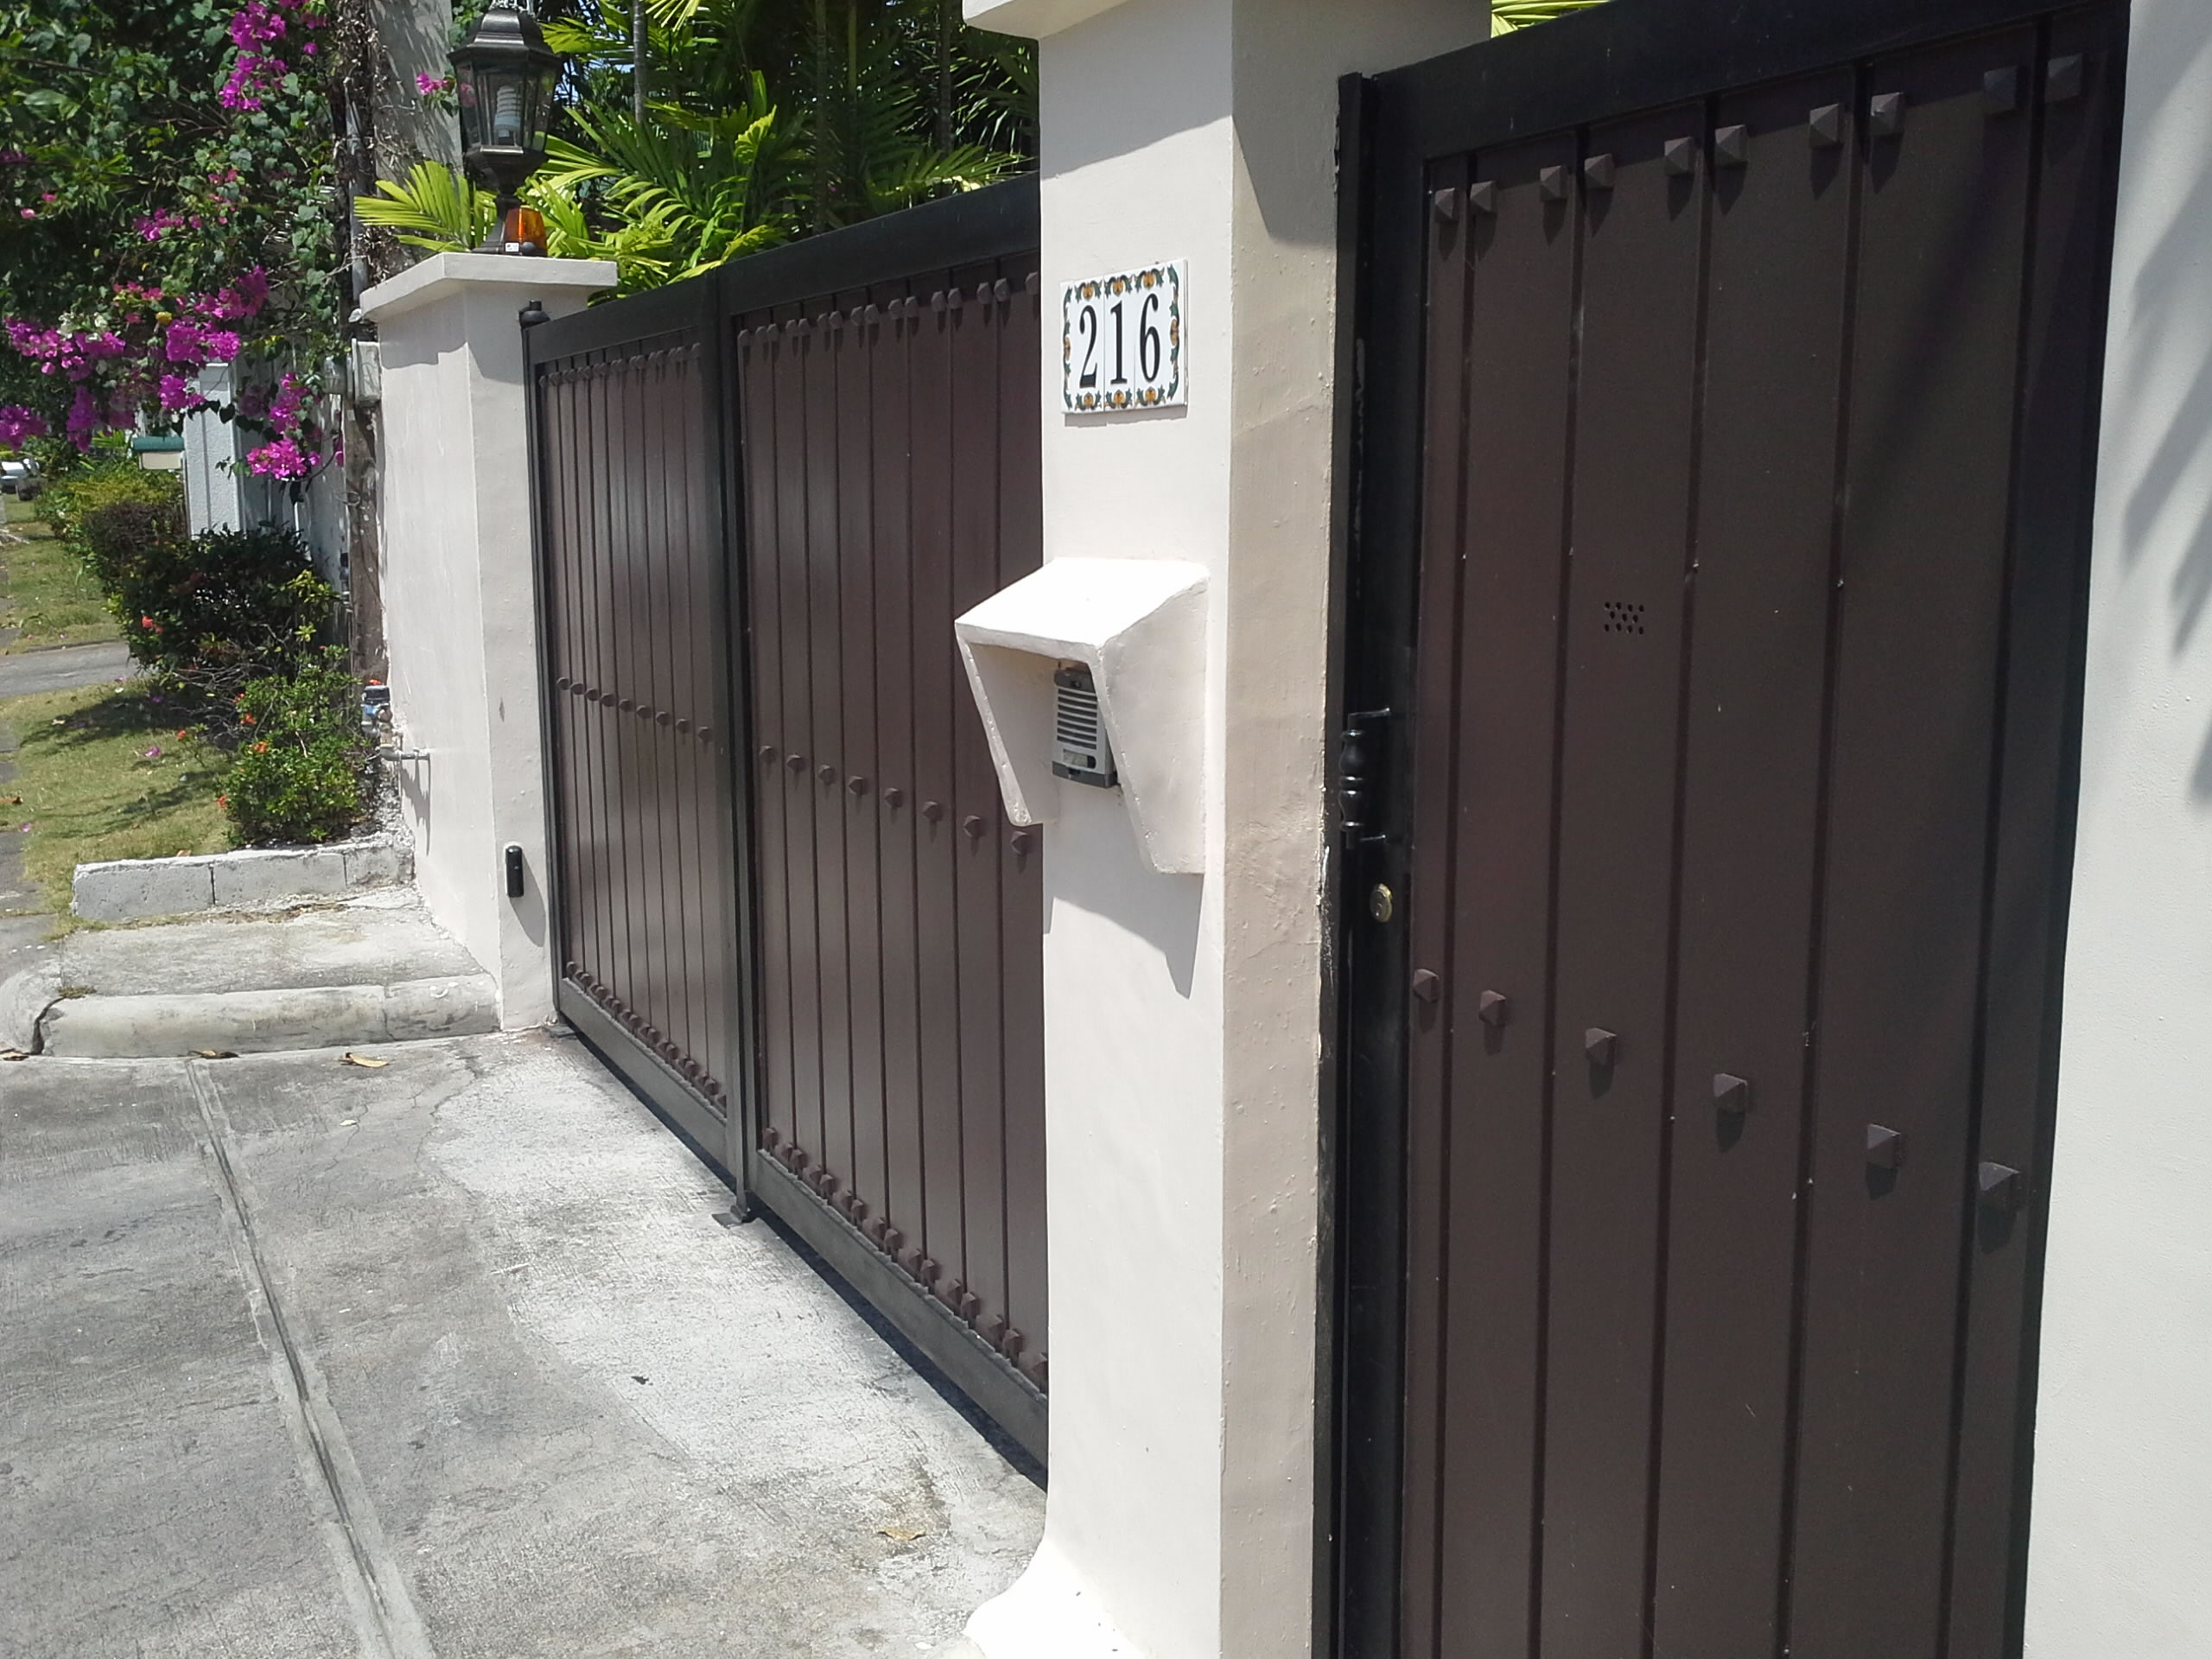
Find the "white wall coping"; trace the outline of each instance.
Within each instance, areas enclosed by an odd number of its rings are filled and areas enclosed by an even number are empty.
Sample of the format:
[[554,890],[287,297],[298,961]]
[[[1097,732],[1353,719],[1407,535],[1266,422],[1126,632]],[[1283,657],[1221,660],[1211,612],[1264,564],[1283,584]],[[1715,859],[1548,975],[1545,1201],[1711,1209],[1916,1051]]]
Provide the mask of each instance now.
[[1122,0],[963,0],[963,18],[968,24],[986,30],[1032,38],[1041,38],[1064,30],[1123,3]]
[[618,264],[611,260],[562,258],[493,253],[448,251],[434,254],[395,276],[366,290],[360,297],[361,310],[370,321],[382,322],[475,285],[499,286],[552,293],[586,295],[615,287],[619,274]]

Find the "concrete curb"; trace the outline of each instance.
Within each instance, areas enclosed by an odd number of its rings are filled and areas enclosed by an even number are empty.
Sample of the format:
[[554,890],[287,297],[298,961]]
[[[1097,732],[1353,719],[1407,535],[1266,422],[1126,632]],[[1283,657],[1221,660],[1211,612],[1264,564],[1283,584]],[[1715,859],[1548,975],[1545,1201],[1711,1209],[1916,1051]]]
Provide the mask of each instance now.
[[60,964],[50,950],[30,966],[0,982],[0,1046],[35,1053],[41,1042],[40,1021],[57,1000],[62,982]]
[[133,921],[196,913],[281,907],[307,899],[339,897],[366,890],[404,885],[413,878],[412,845],[401,836],[380,835],[311,848],[243,850],[222,854],[148,860],[108,861],[79,865],[73,880],[72,911],[82,919],[104,922]]
[[37,1020],[38,1052],[56,1057],[91,1058],[145,1058],[179,1055],[200,1049],[264,1052],[490,1033],[499,1030],[496,984],[490,976],[480,974],[376,984],[222,993],[88,996],[54,1001]]

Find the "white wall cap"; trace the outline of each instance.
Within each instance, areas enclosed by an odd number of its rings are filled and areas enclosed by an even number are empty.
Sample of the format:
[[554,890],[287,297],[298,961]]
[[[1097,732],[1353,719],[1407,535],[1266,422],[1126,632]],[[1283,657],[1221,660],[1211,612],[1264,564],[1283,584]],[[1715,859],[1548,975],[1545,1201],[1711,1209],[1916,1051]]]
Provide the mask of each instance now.
[[1125,804],[1141,849],[1153,870],[1193,874],[1205,869],[1206,611],[1207,570],[1196,563],[1171,560],[1056,558],[979,605],[955,621],[963,658],[983,721],[1008,816],[1017,824],[1046,823],[1058,816],[1061,781],[1052,772],[1055,668],[1063,662],[1079,662],[1091,670]]
[[1121,4],[1122,0],[963,0],[963,18],[968,24],[986,30],[1038,39],[1059,32]]
[[474,286],[505,286],[527,296],[539,295],[584,296],[615,287],[620,271],[615,262],[474,252],[435,253],[397,276],[365,291],[359,306],[368,319],[380,323]]

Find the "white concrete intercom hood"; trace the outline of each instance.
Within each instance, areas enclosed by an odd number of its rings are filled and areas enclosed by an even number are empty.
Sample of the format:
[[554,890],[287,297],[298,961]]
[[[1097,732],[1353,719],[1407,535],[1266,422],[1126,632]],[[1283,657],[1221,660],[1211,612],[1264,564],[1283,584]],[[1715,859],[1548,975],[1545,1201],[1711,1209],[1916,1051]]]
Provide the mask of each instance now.
[[1192,563],[1149,559],[1057,558],[972,609],[955,622],[962,653],[986,729],[1008,816],[1017,825],[1047,823],[1059,815],[1062,791],[1085,785],[1064,782],[1052,770],[1056,668],[1078,663],[1090,670],[1136,842],[1152,868],[1161,873],[1202,874],[1205,854],[1206,568]]

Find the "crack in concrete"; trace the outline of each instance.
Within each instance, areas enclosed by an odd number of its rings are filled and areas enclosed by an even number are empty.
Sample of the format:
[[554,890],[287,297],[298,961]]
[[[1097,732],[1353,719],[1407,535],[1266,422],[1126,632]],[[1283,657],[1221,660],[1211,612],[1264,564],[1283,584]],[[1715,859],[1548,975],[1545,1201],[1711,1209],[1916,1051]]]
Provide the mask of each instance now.
[[435,1654],[396,1561],[385,1545],[373,1504],[321,1372],[309,1354],[294,1340],[262,1257],[245,1181],[231,1154],[232,1127],[207,1062],[187,1060],[184,1071],[206,1131],[207,1155],[214,1167],[226,1222],[246,1287],[252,1319],[272,1359],[271,1368],[309,1487],[321,1489],[331,1506],[324,1522],[346,1601],[367,1659],[435,1659]]

